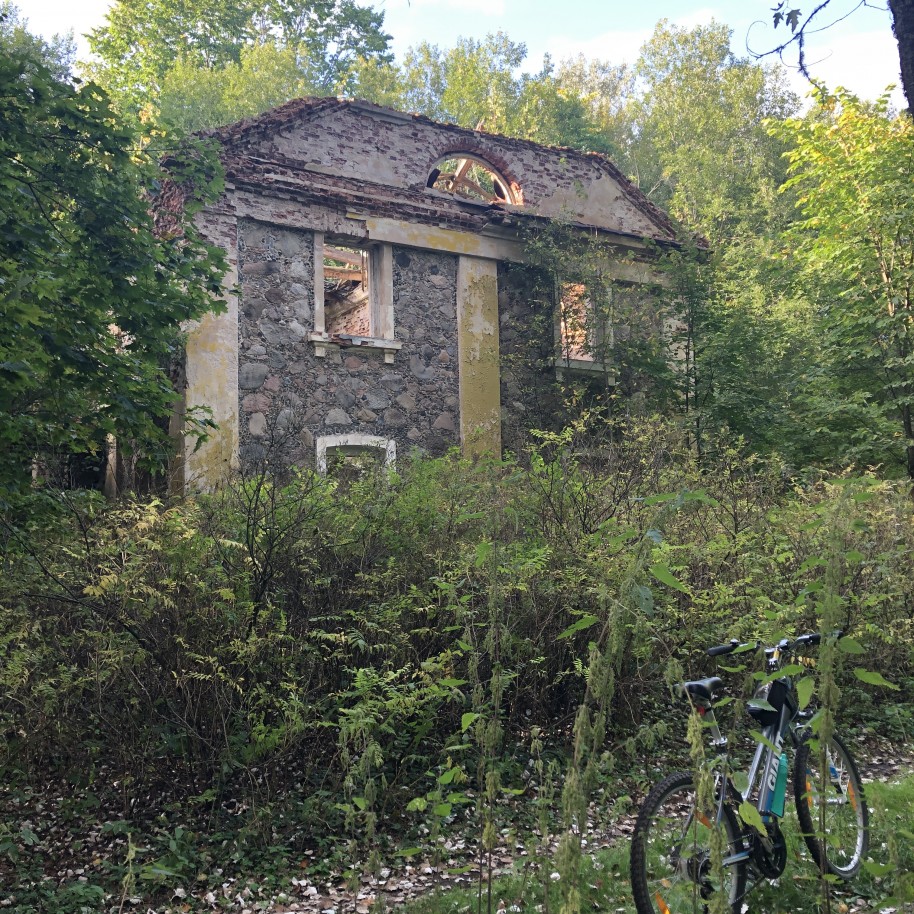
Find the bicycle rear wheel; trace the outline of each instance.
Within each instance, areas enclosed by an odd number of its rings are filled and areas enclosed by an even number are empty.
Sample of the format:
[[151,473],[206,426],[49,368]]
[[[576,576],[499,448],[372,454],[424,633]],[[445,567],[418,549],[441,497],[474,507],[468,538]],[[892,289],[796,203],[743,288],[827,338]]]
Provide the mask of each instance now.
[[822,778],[820,749],[811,747],[808,739],[802,742],[796,753],[794,776],[794,789],[797,813],[804,839],[817,865],[823,867],[821,824],[824,817],[824,864],[827,871],[843,879],[849,879],[856,874],[868,850],[869,832],[869,816],[863,787],[857,767],[847,747],[839,737],[833,735],[827,746],[826,756],[827,778]]
[[[707,911],[711,895],[716,892],[723,892],[734,914],[739,914],[746,881],[745,865],[742,861],[723,866],[721,874],[715,874],[711,854],[714,825],[697,807],[695,786],[691,772],[676,772],[655,785],[641,807],[632,837],[630,871],[634,899],[638,914],[699,914]],[[721,823],[724,861],[743,850],[741,833],[733,811],[725,803]]]

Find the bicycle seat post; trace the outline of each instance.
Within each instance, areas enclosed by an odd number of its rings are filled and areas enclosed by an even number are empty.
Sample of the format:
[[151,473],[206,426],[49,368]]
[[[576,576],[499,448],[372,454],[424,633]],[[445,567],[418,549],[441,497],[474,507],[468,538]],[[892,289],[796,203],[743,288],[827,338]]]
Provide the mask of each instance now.
[[714,695],[723,688],[723,681],[718,677],[710,677],[706,679],[684,682],[681,686],[682,691],[688,695],[693,705],[702,719],[704,725],[710,732],[712,746],[716,748],[726,748],[728,744],[727,738],[721,734],[713,707]]
[[710,733],[710,743],[714,748],[725,749],[728,745],[728,738],[721,733],[713,708],[707,707],[703,712],[699,711],[703,719],[705,725],[708,729]]

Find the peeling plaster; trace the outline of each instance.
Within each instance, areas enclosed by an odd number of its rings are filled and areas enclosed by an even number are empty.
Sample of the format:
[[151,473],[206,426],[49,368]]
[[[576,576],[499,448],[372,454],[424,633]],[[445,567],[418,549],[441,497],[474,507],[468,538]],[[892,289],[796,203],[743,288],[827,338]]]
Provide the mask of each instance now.
[[501,449],[500,363],[498,329],[497,261],[461,256],[458,263],[457,287],[458,342],[461,441],[465,452],[479,454],[486,453],[498,455]]

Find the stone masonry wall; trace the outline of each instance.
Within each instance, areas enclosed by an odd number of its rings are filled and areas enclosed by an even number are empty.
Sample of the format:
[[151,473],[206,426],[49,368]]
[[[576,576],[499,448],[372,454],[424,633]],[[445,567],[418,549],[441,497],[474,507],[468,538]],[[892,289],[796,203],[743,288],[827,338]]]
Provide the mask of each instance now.
[[561,386],[557,383],[554,365],[555,349],[553,307],[548,290],[548,279],[529,266],[500,264],[498,275],[500,360],[501,366],[502,440],[504,449],[516,453],[521,452],[530,439],[529,429],[559,429],[567,417],[562,405]]
[[265,459],[278,464],[314,465],[316,440],[319,436],[361,433],[396,440],[398,456],[408,454],[414,446],[436,455],[458,443],[459,413],[457,367],[456,258],[450,255],[394,248],[394,335],[403,345],[392,364],[385,364],[382,350],[345,348],[319,359],[306,336],[313,327],[313,233],[244,219],[239,221],[239,283],[241,290],[239,337],[240,455],[243,468]]

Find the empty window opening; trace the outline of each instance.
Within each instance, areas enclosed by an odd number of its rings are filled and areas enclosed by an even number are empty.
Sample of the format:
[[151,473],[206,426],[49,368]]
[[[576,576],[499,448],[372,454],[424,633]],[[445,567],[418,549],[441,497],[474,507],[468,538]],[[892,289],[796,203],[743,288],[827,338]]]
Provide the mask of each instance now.
[[432,170],[427,181],[428,187],[470,200],[488,203],[513,203],[517,202],[507,181],[482,160],[468,156],[454,156],[438,163]]
[[343,347],[360,347],[382,350],[385,363],[391,363],[402,344],[395,340],[393,301],[393,269],[391,244],[357,241],[349,238],[314,233],[314,322],[310,337],[316,356],[322,357]]
[[324,247],[323,263],[324,267],[324,302],[326,331],[332,335],[340,334],[364,337],[372,337],[370,281],[370,250],[340,246],[327,243]]
[[378,436],[359,434],[320,436],[316,443],[316,460],[318,472],[329,475],[342,482],[350,482],[386,466],[393,466],[396,458],[396,441]]
[[586,283],[567,281],[559,284],[557,291],[556,326],[557,370],[564,368],[587,373],[600,372],[606,374],[612,362],[612,351],[614,343],[612,319],[613,290],[599,283],[598,294],[594,295]]
[[325,474],[335,480],[341,487],[348,487],[362,478],[378,473],[383,466],[382,453],[378,448],[334,448],[327,453]]
[[563,282],[560,287],[560,334],[562,358],[568,360],[592,362],[596,361],[595,354],[597,342],[594,338],[594,322],[592,318],[592,308],[586,287],[583,283]]

